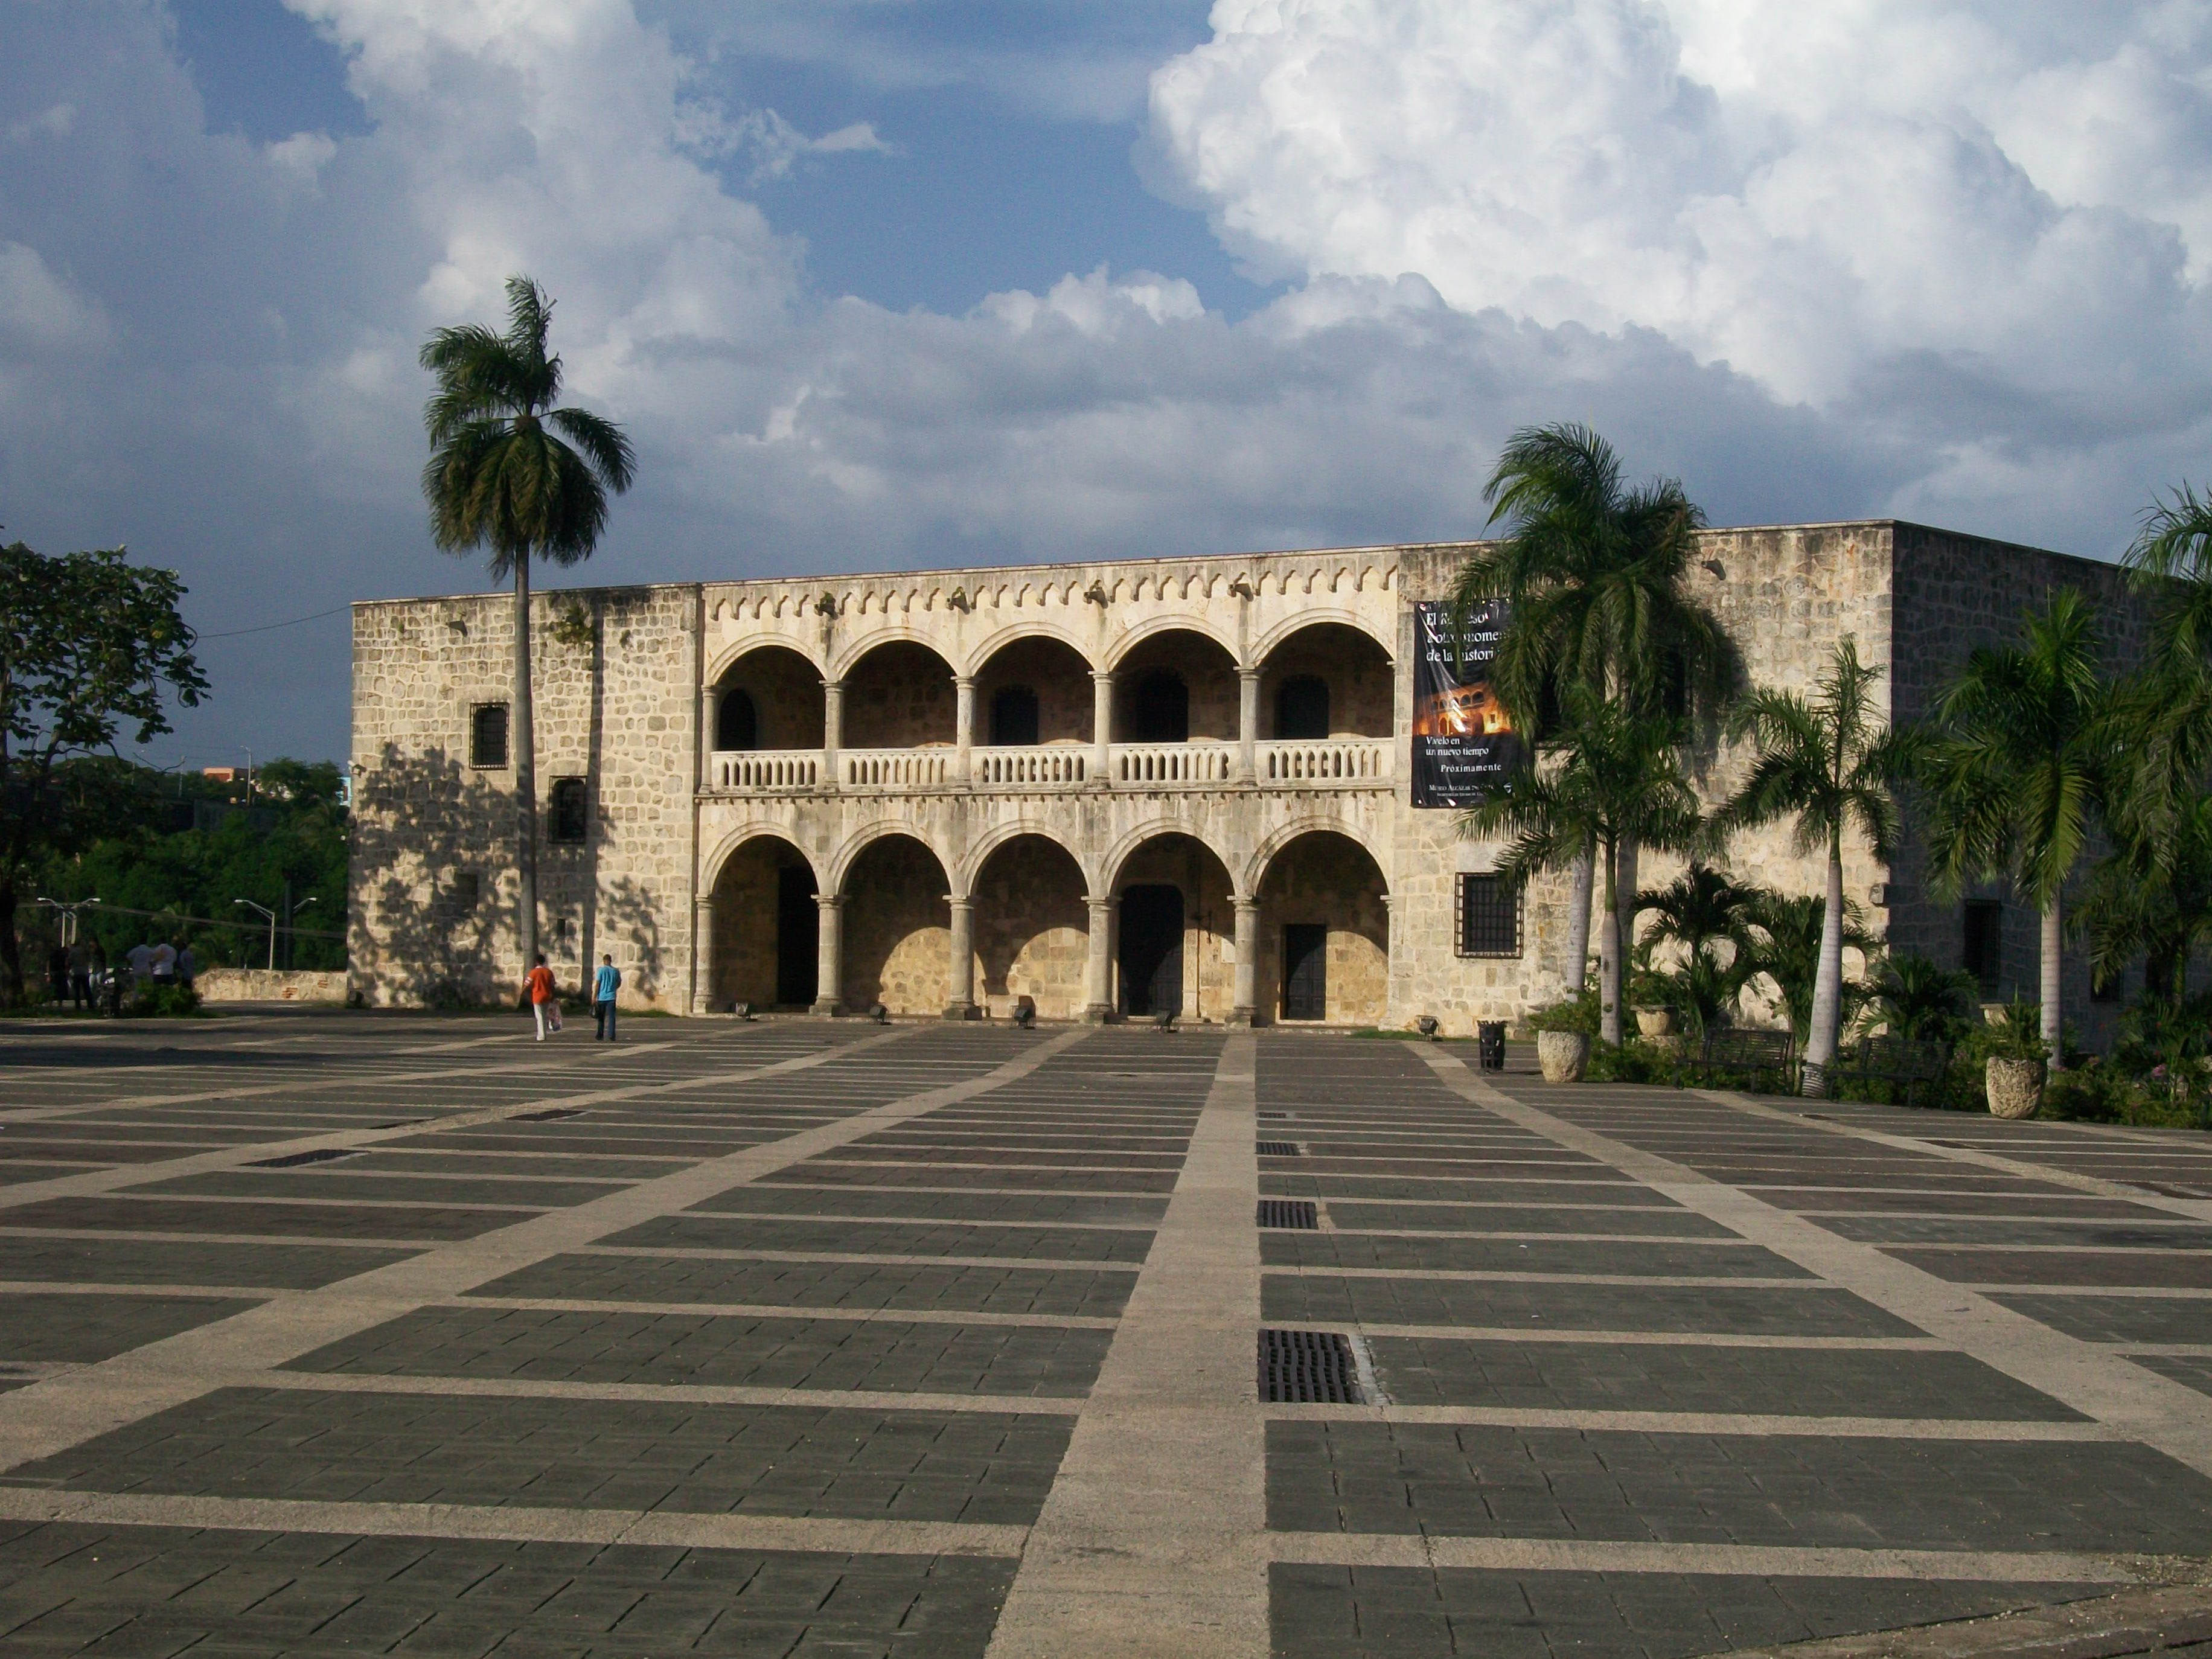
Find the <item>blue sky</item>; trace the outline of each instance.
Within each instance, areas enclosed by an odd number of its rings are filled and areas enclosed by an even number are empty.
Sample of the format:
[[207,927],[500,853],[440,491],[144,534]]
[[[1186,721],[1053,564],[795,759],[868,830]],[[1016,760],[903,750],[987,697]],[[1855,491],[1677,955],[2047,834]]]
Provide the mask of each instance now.
[[553,290],[573,396],[624,422],[644,465],[583,580],[628,581],[1462,537],[1481,527],[1480,481],[1507,432],[1530,420],[1590,419],[1644,471],[1678,473],[1719,524],[1898,515],[2111,557],[2154,489],[2205,472],[2212,390],[2212,0],[1834,0],[1816,9],[1702,0],[67,0],[0,2],[0,523],[45,550],[118,543],[184,573],[216,692],[158,757],[346,753],[345,619],[244,633],[366,597],[480,587],[480,572],[429,549],[419,495],[422,337],[444,322],[496,317],[504,275],[527,269]]

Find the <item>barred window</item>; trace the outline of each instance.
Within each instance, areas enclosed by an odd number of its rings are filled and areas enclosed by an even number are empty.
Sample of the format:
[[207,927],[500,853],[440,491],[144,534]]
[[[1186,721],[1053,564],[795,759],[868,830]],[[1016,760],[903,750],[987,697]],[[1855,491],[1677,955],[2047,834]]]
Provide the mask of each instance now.
[[580,777],[563,777],[554,780],[550,791],[550,839],[556,843],[582,843],[586,838],[588,793],[586,779]]
[[471,728],[471,766],[495,769],[508,765],[508,708],[505,702],[478,705],[472,711]]
[[481,877],[477,872],[450,872],[442,897],[447,910],[453,915],[465,915],[476,911],[481,898]]
[[1996,997],[2001,988],[2002,962],[2002,904],[1996,901],[1969,901],[1963,906],[1963,968],[1977,980],[1981,995],[1985,998]]
[[1463,957],[1519,957],[1522,954],[1522,895],[1519,884],[1498,875],[1463,873],[1459,876],[1459,938],[1457,953]]

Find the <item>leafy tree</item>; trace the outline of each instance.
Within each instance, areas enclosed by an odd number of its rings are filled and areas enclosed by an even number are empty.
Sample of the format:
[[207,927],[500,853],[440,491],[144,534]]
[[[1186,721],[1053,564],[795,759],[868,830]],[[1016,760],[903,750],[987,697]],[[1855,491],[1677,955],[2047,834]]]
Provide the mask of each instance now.
[[[1676,479],[1659,478],[1630,488],[1616,451],[1584,424],[1555,424],[1520,428],[1510,436],[1484,490],[1492,524],[1504,523],[1504,539],[1479,551],[1462,568],[1452,594],[1455,617],[1492,599],[1508,601],[1509,616],[1496,660],[1495,689],[1525,736],[1539,741],[1566,711],[1565,689],[1576,685],[1644,714],[1716,708],[1736,682],[1735,653],[1717,620],[1685,592],[1685,574],[1705,519]],[[1576,860],[1567,949],[1568,978],[1579,983],[1587,956],[1595,843],[1585,846]]]
[[2063,893],[2100,825],[2111,755],[2110,706],[2094,606],[2077,591],[2060,587],[2024,619],[2018,645],[1974,651],[1937,705],[1937,726],[1920,769],[1928,799],[1928,841],[1936,890],[1954,896],[1972,881],[2003,878],[2041,915],[2041,1030],[2045,1042],[2057,1051],[2062,1027]]
[[1924,957],[1907,952],[1884,959],[1873,978],[1868,1011],[1886,1024],[1893,1035],[1916,1042],[1938,1042],[1956,1036],[1968,1026],[1967,1010],[1978,987],[1972,974],[1942,968]]
[[[1763,977],[1772,984],[1797,1036],[1806,1043],[1808,1071],[1812,1068],[1810,1034],[1814,1033],[1824,983],[1832,983],[1839,1025],[1849,1021],[1868,994],[1865,986],[1842,979],[1839,965],[1831,980],[1828,917],[1840,914],[1839,940],[1833,959],[1839,964],[1842,948],[1852,949],[1869,958],[1881,949],[1880,942],[1864,927],[1862,911],[1848,901],[1839,909],[1816,896],[1791,896],[1760,891],[1749,908],[1753,943],[1740,961],[1747,981]],[[1821,1066],[1833,1063],[1833,1046]]]
[[2093,977],[2100,987],[2116,981],[2137,955],[2146,963],[2146,989],[2151,995],[2177,999],[2186,993],[2186,969],[2191,958],[2212,945],[2212,797],[2195,789],[2147,809],[2140,796],[2153,786],[2121,769],[2107,802],[2107,823],[2113,846],[2092,868],[2073,905],[2072,928],[2089,942]]
[[1680,757],[1680,723],[1657,714],[1639,714],[1577,685],[1566,690],[1567,718],[1492,797],[1462,815],[1461,833],[1470,836],[1508,835],[1512,841],[1496,867],[1507,880],[1517,883],[1542,870],[1570,868],[1588,846],[1596,848],[1603,887],[1600,1036],[1616,1046],[1622,1041],[1622,961],[1619,883],[1620,848],[1631,840],[1662,851],[1687,851],[1700,832],[1698,800]]
[[1842,960],[1848,927],[1841,866],[1844,833],[1856,827],[1879,861],[1894,859],[1899,821],[1889,784],[1906,766],[1913,742],[1907,735],[1878,725],[1874,691],[1881,672],[1860,663],[1854,639],[1845,636],[1810,702],[1795,693],[1768,689],[1757,691],[1738,708],[1729,722],[1732,738],[1753,743],[1757,753],[1751,774],[1719,815],[1726,830],[1757,828],[1787,817],[1793,821],[1795,848],[1801,856],[1822,852],[1826,857],[1826,896],[1816,970],[1802,1030],[1806,1039],[1803,1085],[1807,1094],[1824,1092],[1838,1045],[1845,1012]]
[[475,325],[439,329],[422,349],[421,363],[438,381],[424,414],[433,454],[422,476],[436,544],[451,553],[488,550],[493,579],[513,578],[514,658],[512,730],[518,811],[519,936],[526,967],[537,951],[537,812],[529,621],[531,561],[534,556],[568,567],[589,557],[607,523],[610,492],[623,494],[632,483],[635,464],[629,440],[616,425],[580,408],[556,407],[563,375],[562,359],[547,349],[553,304],[530,278],[515,275],[507,283],[509,325],[504,335]]
[[119,735],[141,744],[169,730],[165,699],[195,707],[208,688],[191,650],[195,639],[177,609],[185,590],[175,572],[131,566],[122,548],[46,557],[19,542],[0,549],[0,996],[19,1003],[26,994],[16,914],[32,865],[89,828],[83,811],[71,812],[66,771],[70,762],[113,751]]
[[[1634,911],[1654,918],[1634,951],[1644,971],[1661,983],[1696,1036],[1726,1019],[1742,987],[1753,941],[1750,922],[1759,890],[1736,884],[1723,873],[1693,858],[1686,871],[1667,886],[1638,893]],[[1656,947],[1669,944],[1680,947],[1681,959],[1671,973],[1662,973],[1655,966]]]

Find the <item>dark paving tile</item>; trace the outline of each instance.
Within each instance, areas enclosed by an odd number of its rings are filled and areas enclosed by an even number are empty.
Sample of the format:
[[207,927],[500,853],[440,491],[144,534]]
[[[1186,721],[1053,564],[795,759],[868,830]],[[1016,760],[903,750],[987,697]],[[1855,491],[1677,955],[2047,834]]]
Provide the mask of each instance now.
[[0,1237],[0,1279],[70,1283],[240,1285],[307,1290],[364,1273],[415,1254],[408,1249],[280,1243],[246,1244],[189,1241],[138,1242],[94,1238]]
[[1262,1281],[1263,1317],[1274,1321],[1393,1325],[1456,1325],[1741,1334],[1884,1336],[1921,1334],[1917,1329],[1873,1304],[1841,1290],[1661,1285],[1584,1285],[1568,1282],[1518,1283],[1269,1274]]
[[9,1225],[50,1229],[171,1233],[211,1233],[281,1237],[449,1241],[470,1237],[528,1218],[522,1213],[422,1206],[356,1206],[205,1200],[136,1200],[127,1197],[56,1199],[9,1211]]
[[2083,1587],[1845,1579],[1326,1567],[1277,1565],[1270,1571],[1270,1607],[1275,1659],[1675,1659],[1984,1616],[2096,1594]]
[[1348,1231],[1382,1231],[1627,1234],[1691,1238],[1735,1237],[1729,1228],[1692,1212],[1475,1205],[1384,1204],[1334,1198],[1328,1203],[1329,1215],[1338,1227]]
[[2206,1395],[2212,1395],[2212,1357],[2145,1354],[2130,1356],[2135,1363]]
[[661,1659],[676,1651],[715,1659],[981,1659],[1015,1563],[981,1558],[865,1556],[52,1525],[0,1529],[0,1623],[10,1655],[216,1656],[283,1655],[313,1659],[343,1654],[606,1656],[611,1659]]
[[1064,1450],[1072,1419],[1054,1416],[725,1406],[225,1389],[6,1474],[0,1482],[85,1490],[319,1500],[743,1513],[1024,1524],[1033,1521]]
[[912,1391],[1055,1397],[1080,1397],[1094,1382],[1112,1335],[1110,1331],[870,1320],[568,1311],[447,1306],[422,1310],[295,1361],[290,1370],[369,1375],[513,1377],[547,1381]]
[[1671,1200],[1621,1177],[1611,1182],[1487,1181],[1298,1174],[1287,1169],[1261,1172],[1259,1189],[1266,1195],[1320,1198],[1412,1200],[1436,1203],[1506,1203],[1620,1206],[1638,1206],[1665,1209],[1675,1207]]
[[2212,1548],[2212,1480],[2145,1447],[2125,1443],[1984,1443],[1619,1432],[1370,1423],[1276,1421],[1267,1426],[1269,1524],[1280,1529],[1853,1547],[2099,1551],[2194,1555]]
[[1269,1266],[1500,1272],[1667,1277],[1812,1279],[1808,1271],[1763,1248],[1744,1243],[1701,1244],[1412,1238],[1347,1232],[1320,1233],[1285,1231],[1262,1234],[1262,1261]]
[[485,1181],[465,1176],[428,1176],[355,1173],[360,1160],[349,1158],[331,1165],[296,1170],[249,1170],[214,1172],[154,1183],[135,1191],[217,1198],[242,1198],[261,1201],[300,1198],[441,1203],[464,1208],[474,1203],[561,1207],[586,1202],[622,1188],[623,1182],[536,1180]]
[[1176,1179],[1175,1173],[1119,1170],[983,1169],[954,1166],[907,1167],[895,1163],[860,1164],[810,1160],[762,1179],[760,1185],[794,1183],[881,1188],[916,1187],[961,1188],[984,1190],[1004,1188],[1083,1192],[1170,1193]]
[[2066,1219],[1969,1218],[1909,1215],[1869,1215],[1820,1218],[1819,1224],[1854,1241],[1886,1244],[1941,1244],[1959,1243],[2062,1246],[2079,1249],[2212,1249],[2212,1229],[2175,1220],[2167,1224],[2129,1224],[2100,1218]]
[[[2014,1252],[1931,1249],[1890,1249],[1887,1253],[1953,1283],[2212,1289],[2212,1254],[2166,1254],[2140,1250]],[[2212,1308],[2206,1309],[2207,1326],[2212,1328]]]
[[2082,1294],[2050,1295],[1998,1291],[1989,1293],[1991,1299],[2071,1336],[2098,1342],[2200,1343],[2212,1339],[2212,1305],[2199,1298]]
[[475,1295],[532,1298],[860,1308],[922,1308],[1117,1317],[1135,1279],[1133,1271],[822,1263],[753,1262],[703,1258],[562,1255],[481,1286]]
[[932,1219],[1026,1221],[1044,1224],[1157,1224],[1166,1210],[1166,1199],[1144,1196],[974,1192],[879,1191],[820,1188],[757,1183],[741,1187],[693,1206],[692,1213],[717,1212],[863,1218],[921,1218]]
[[1151,1245],[1151,1233],[1060,1228],[888,1224],[848,1220],[771,1219],[688,1214],[659,1218],[604,1240],[610,1245],[915,1255],[1036,1257],[1140,1264]]
[[2060,1421],[2080,1420],[2081,1413],[1966,1355],[1944,1352],[1527,1342],[1379,1337],[1370,1340],[1379,1378],[1390,1399],[1407,1405],[1492,1406],[1510,1408],[1734,1413],[1754,1414]]
[[259,1305],[252,1299],[145,1297],[99,1293],[0,1294],[0,1361],[93,1363]]

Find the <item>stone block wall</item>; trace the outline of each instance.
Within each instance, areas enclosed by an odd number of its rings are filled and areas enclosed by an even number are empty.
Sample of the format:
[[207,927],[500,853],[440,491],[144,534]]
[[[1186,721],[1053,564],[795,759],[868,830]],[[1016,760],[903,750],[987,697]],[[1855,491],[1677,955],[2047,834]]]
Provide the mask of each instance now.
[[999,848],[982,866],[975,886],[975,1000],[994,1018],[1010,1015],[1021,995],[1032,997],[1041,1019],[1076,1019],[1084,1012],[1089,919],[1082,872],[1065,849],[1039,836],[1024,836]]
[[938,859],[921,843],[906,836],[892,836],[876,841],[862,852],[849,872],[843,912],[842,999],[848,1008],[863,1012],[879,1001],[894,1015],[941,1015],[950,1000],[951,921],[947,878]]
[[1060,641],[1044,637],[1018,640],[994,653],[977,672],[975,693],[975,742],[981,746],[993,743],[990,716],[993,698],[1001,690],[1016,686],[1029,689],[1038,699],[1038,738],[1044,744],[1091,744],[1094,737],[1094,700],[1089,665],[1076,652]]
[[745,690],[756,710],[757,749],[775,750],[821,749],[824,738],[824,696],[818,671],[804,657],[788,648],[772,646],[742,655],[723,671],[717,682],[722,687]]
[[951,745],[956,738],[955,690],[951,669],[939,654],[919,644],[900,641],[881,646],[861,659],[847,678],[843,709],[844,746],[854,749],[884,749]]
[[1327,927],[1325,1020],[1331,1024],[1372,1024],[1381,1019],[1388,1006],[1390,913],[1381,870],[1358,844],[1340,836],[1316,835],[1296,840],[1272,863],[1260,890],[1258,972],[1255,983],[1258,1008],[1263,1017],[1280,1018],[1284,994],[1284,928],[1291,924],[1316,924]]
[[1263,668],[1260,687],[1260,734],[1263,739],[1277,738],[1277,697],[1284,679],[1309,674],[1322,680],[1329,692],[1330,736],[1387,738],[1392,734],[1395,685],[1391,659],[1370,637],[1348,628],[1333,625],[1294,636],[1270,654]]

